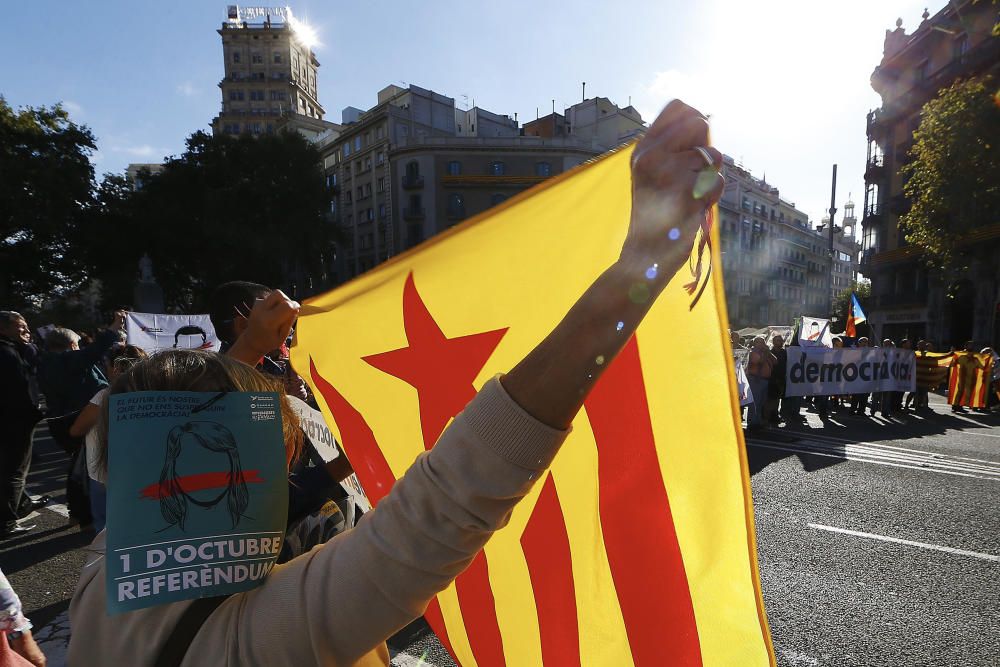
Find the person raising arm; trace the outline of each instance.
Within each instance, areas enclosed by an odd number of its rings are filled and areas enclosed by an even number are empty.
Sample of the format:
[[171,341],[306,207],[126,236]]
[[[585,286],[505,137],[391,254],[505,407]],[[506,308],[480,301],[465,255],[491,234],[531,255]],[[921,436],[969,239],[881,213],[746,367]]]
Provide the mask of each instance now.
[[[260,588],[228,598],[203,622],[181,664],[387,665],[386,638],[424,612],[429,602],[467,568],[495,531],[505,526],[514,507],[544,475],[589,391],[641,322],[655,298],[687,260],[698,231],[722,191],[721,154],[708,146],[707,119],[689,106],[675,100],[662,113],[636,147],[633,159],[633,202],[629,230],[618,259],[590,286],[553,331],[506,375],[489,381],[449,426],[432,449],[421,455],[359,526],[273,570]],[[189,602],[179,602],[126,613],[109,619],[104,612],[104,568],[99,554],[86,565],[71,607],[75,643],[70,646],[70,661],[148,665],[171,640],[173,631]],[[213,381],[214,365],[238,364],[231,357],[179,351],[159,354],[117,381],[111,393],[152,389],[218,391],[227,389]],[[249,319],[246,359],[267,350],[288,331],[299,305],[282,296],[256,303]],[[202,363],[208,369],[186,384],[172,374],[155,372],[182,355],[190,368]],[[640,280],[647,284],[652,298],[638,305],[628,298],[629,287]],[[711,185],[705,188],[705,168],[712,170]],[[94,551],[103,548],[99,536]],[[179,381],[160,382],[162,376]]]

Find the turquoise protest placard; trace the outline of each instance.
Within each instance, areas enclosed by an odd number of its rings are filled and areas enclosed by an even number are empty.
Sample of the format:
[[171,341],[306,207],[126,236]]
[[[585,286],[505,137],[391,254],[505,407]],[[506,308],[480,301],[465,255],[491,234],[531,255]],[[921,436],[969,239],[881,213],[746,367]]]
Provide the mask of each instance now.
[[106,580],[109,615],[186,599],[231,594],[259,586],[276,561],[282,545],[287,516],[288,486],[279,397],[276,393],[136,392],[109,396],[107,549]]

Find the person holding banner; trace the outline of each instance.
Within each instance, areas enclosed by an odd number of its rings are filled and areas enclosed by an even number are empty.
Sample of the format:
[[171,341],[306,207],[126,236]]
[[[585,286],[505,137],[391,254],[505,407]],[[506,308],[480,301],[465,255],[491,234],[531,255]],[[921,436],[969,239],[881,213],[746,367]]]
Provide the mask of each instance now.
[[[271,571],[258,588],[226,598],[206,616],[177,629],[193,603],[179,601],[107,617],[103,537],[116,529],[113,524],[96,540],[70,607],[73,632],[69,650],[69,664],[156,664],[161,651],[187,640],[189,647],[174,663],[180,665],[264,664],[269,665],[386,665],[390,661],[384,639],[424,612],[431,600],[471,564],[493,533],[506,524],[515,505],[541,480],[593,386],[628,342],[656,299],[691,257],[693,247],[723,189],[720,152],[708,146],[707,117],[677,100],[667,106],[636,146],[632,159],[632,202],[629,226],[619,257],[588,287],[553,330],[507,374],[490,380],[458,416],[450,422],[430,451],[423,452],[359,526]],[[143,361],[117,380],[111,392],[186,389],[205,392],[239,390],[229,366],[241,362],[219,355],[177,350]],[[298,312],[298,305],[279,294],[255,304],[240,341],[262,354],[281,344]],[[213,373],[188,378],[182,370],[187,359],[214,366]],[[649,299],[631,299],[638,280],[648,289]],[[177,367],[154,372],[161,365],[176,361]],[[685,289],[678,280],[670,288]]]
[[957,355],[955,361],[957,376],[955,395],[952,407],[952,412],[966,412],[962,404],[966,402],[971,405],[975,401],[976,373],[985,367],[983,363],[975,353],[973,341],[967,341],[963,350],[964,354]]

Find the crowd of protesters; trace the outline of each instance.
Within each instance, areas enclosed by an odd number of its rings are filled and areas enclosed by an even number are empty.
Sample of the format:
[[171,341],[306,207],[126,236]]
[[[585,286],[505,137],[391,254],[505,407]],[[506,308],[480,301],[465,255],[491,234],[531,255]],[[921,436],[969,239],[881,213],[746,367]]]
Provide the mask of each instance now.
[[[746,424],[748,432],[804,421],[803,408],[816,413],[826,423],[833,411],[859,416],[869,413],[873,417],[879,415],[885,419],[897,418],[908,413],[929,411],[928,394],[934,389],[918,384],[913,392],[892,391],[832,396],[787,396],[786,389],[788,347],[782,335],[770,336],[770,347],[766,338],[760,335],[753,337],[745,347],[738,332],[730,331],[731,342],[737,364],[737,382],[741,390],[741,404],[747,407]],[[974,354],[958,355],[955,362],[958,374],[956,396],[951,409],[955,413],[967,412],[961,404],[971,398],[976,370],[982,367],[982,362]],[[986,406],[972,409],[977,412],[988,413],[1000,402],[1000,356],[990,347],[980,348],[969,340],[960,351],[989,356],[992,360]],[[906,337],[897,343],[886,337],[880,347],[913,350],[917,357],[935,352],[934,343],[920,339],[914,344]],[[834,349],[848,347],[875,348],[868,337],[849,338],[833,335],[831,344]],[[798,342],[794,334],[789,347],[798,347]],[[946,375],[942,388],[948,388]]]

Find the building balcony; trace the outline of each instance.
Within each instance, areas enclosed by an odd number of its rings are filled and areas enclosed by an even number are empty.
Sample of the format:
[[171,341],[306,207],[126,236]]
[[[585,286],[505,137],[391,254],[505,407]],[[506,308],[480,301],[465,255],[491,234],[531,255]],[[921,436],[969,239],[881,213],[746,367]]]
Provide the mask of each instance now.
[[424,187],[424,178],[419,175],[415,176],[409,175],[404,175],[402,182],[402,187],[405,189],[416,189]]
[[425,209],[422,207],[407,207],[403,209],[403,220],[423,220],[425,217]]
[[883,109],[874,109],[867,114],[867,120],[866,124],[867,134],[870,137],[882,135],[886,127],[886,115]]
[[871,204],[865,210],[861,222],[862,227],[865,228],[880,223],[882,220],[882,204]]
[[879,181],[883,181],[887,174],[883,156],[876,155],[869,159],[864,176],[866,182]]

